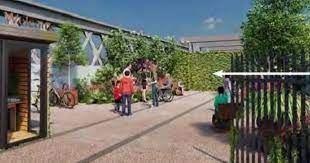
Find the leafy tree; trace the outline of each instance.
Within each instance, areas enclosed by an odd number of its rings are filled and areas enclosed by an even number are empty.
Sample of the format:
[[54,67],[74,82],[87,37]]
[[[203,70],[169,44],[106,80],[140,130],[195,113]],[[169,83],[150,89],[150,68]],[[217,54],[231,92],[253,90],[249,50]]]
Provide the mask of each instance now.
[[168,59],[169,56],[166,56],[164,52],[164,46],[163,42],[162,42],[160,37],[156,36],[154,37],[152,37],[150,45],[151,48],[150,49],[151,56],[150,59],[156,61],[159,69],[160,73],[163,73],[165,70],[165,64]]
[[107,47],[108,57],[108,61],[106,61],[115,67],[123,69],[124,68],[130,63],[134,61],[135,56],[133,51],[134,51],[131,41],[121,30],[117,30],[119,31],[112,31],[112,36],[108,37],[106,37],[104,41],[105,45]]
[[132,45],[133,43],[133,47],[135,54],[135,58],[140,59],[149,59],[153,56],[152,55],[150,51],[150,45],[148,40],[144,37],[140,35],[138,36],[134,39]]
[[179,57],[178,53],[182,53],[180,49],[177,48],[177,42],[172,38],[168,38],[168,43],[166,44],[165,51],[165,69],[166,72],[171,74],[175,68],[175,67],[177,64]]
[[87,58],[85,53],[82,49],[82,47],[80,43],[81,34],[81,30],[77,27],[72,24],[66,23],[65,23],[61,25],[61,28],[59,32],[59,39],[55,48],[52,56],[53,62],[56,66],[61,67],[68,66],[69,70],[68,71],[68,83],[70,88],[71,86],[71,79],[70,74],[71,69],[70,68],[71,64],[85,65],[87,62]]
[[69,54],[70,56],[70,62],[76,64],[81,65],[85,65],[87,62],[87,58],[85,53],[86,52],[82,50],[82,47],[80,43],[81,34],[81,30],[77,27],[72,24],[67,23],[63,23],[65,24],[62,24],[59,32],[59,40],[54,50],[53,51],[53,63],[58,66],[62,67],[69,64]]
[[[310,43],[310,29],[308,16],[306,12],[310,5],[310,0],[254,0],[253,8],[249,10],[247,16],[247,20],[243,23],[242,28],[242,41],[244,45],[244,52],[248,54],[253,54],[258,64],[264,65],[268,60],[268,62],[278,56],[283,52],[296,51],[298,52],[301,48],[302,49],[308,50]],[[270,55],[272,54],[278,54],[276,55]]]

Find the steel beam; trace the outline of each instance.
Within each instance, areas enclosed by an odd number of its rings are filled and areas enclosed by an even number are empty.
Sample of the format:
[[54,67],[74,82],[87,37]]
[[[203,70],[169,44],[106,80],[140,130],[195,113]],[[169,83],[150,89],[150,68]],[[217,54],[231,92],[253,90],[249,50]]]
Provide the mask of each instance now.
[[[103,35],[111,35],[111,31],[119,29],[126,33],[132,33],[133,31],[103,22],[83,17],[73,13],[61,10],[51,7],[33,2],[24,0],[0,0],[0,11],[4,11],[10,12],[26,16],[40,20],[48,21],[56,25],[62,24],[66,22],[69,22],[74,24],[80,28],[85,31],[93,32],[94,34]],[[188,51],[188,47],[180,44],[177,44],[178,47],[184,50]],[[151,36],[147,35],[143,35],[144,37],[151,38]],[[167,43],[167,41],[162,39],[163,43]],[[4,14],[2,13],[0,12],[0,14]]]

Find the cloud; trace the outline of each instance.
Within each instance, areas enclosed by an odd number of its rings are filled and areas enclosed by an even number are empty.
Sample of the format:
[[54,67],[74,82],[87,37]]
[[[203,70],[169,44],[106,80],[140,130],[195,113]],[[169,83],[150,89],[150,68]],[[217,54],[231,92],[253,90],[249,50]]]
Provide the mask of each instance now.
[[212,30],[216,28],[217,26],[218,25],[224,22],[223,21],[221,18],[211,17],[206,18],[203,22],[203,24],[208,30]]

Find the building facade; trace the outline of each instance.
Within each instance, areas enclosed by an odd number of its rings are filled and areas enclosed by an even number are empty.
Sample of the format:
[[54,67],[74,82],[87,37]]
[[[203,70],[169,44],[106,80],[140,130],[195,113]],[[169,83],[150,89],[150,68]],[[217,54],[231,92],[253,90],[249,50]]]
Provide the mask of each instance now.
[[240,36],[238,35],[224,35],[222,36],[205,36],[189,37],[185,37],[181,39],[182,44],[188,46],[190,52],[199,52],[218,51],[239,51],[242,49],[242,45]]

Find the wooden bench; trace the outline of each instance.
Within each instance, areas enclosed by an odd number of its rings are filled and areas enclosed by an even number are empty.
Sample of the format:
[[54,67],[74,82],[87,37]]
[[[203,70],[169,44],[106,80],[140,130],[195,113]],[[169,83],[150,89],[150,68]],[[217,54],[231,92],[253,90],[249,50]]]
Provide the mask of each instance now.
[[237,113],[240,109],[240,105],[235,104],[234,106],[232,103],[227,103],[229,104],[221,104],[219,105],[219,109],[217,113],[213,115],[212,120],[213,125],[218,128],[229,128],[231,124],[231,121],[235,118],[236,118]]
[[229,104],[220,104],[219,107],[218,116],[220,119],[227,120],[231,120],[235,118],[236,118],[236,114],[237,112],[240,108],[241,107],[235,104],[235,105],[234,107],[232,103],[227,103]]

